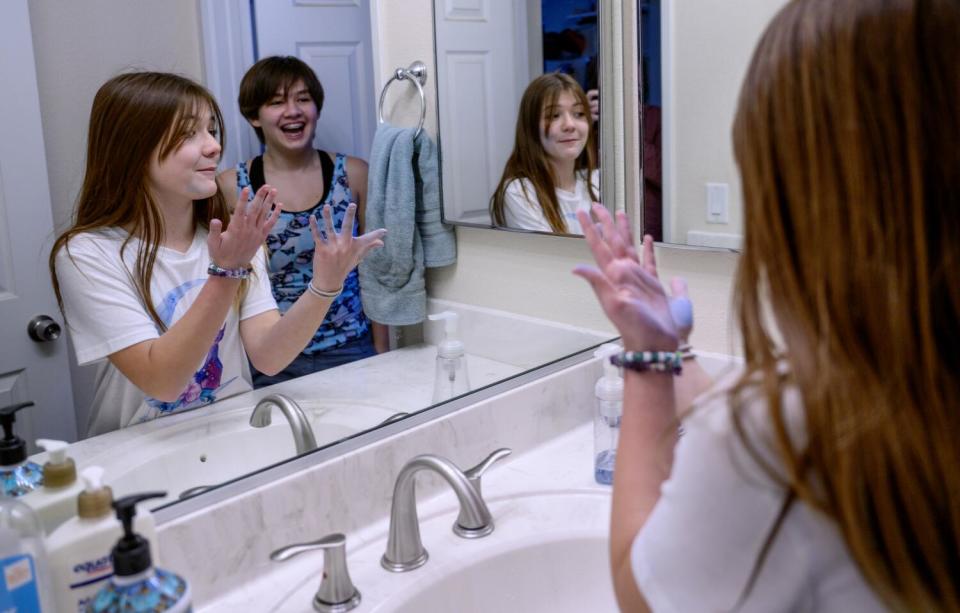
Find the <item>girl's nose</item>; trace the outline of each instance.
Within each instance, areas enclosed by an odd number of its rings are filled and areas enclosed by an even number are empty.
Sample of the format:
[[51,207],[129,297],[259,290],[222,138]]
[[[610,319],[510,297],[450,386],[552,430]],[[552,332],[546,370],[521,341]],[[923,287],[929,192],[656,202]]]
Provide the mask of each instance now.
[[219,156],[222,149],[220,141],[212,134],[208,133],[208,137],[205,144],[204,152],[208,158],[209,157]]

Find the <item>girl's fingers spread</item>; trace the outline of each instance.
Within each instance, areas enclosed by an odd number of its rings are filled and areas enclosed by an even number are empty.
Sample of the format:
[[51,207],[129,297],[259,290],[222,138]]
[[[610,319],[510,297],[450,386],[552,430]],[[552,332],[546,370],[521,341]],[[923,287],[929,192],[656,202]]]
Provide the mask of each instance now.
[[309,216],[309,226],[316,245],[326,243],[326,238],[321,234],[318,223],[314,215]]
[[357,206],[354,202],[349,203],[341,225],[341,234],[348,236],[352,236],[353,233],[354,221],[356,214]]
[[582,278],[590,283],[598,297],[602,297],[606,293],[616,291],[613,285],[610,281],[600,270],[595,267],[586,265],[578,265],[572,270],[573,274]]
[[324,222],[324,230],[328,240],[337,238],[337,234],[334,228],[332,213],[332,208],[328,205],[324,205],[322,209],[322,215]]
[[642,263],[646,272],[656,278],[658,276],[657,271],[655,252],[653,244],[653,240],[651,235],[644,235],[642,247],[643,254]]
[[671,293],[673,297],[688,297],[688,289],[686,280],[682,277],[674,277],[671,281]]
[[629,221],[626,215],[623,211],[618,211],[616,215],[616,223],[619,235],[621,239],[628,248],[633,249],[633,253],[636,254],[633,236],[631,231]]
[[219,244],[221,239],[222,225],[221,219],[215,219],[210,220],[208,234],[208,244]]
[[597,216],[600,223],[604,238],[609,242],[613,239],[618,236],[618,232],[613,220],[610,216],[606,208],[595,204],[593,208],[602,210],[602,214],[597,210]]
[[586,240],[597,263],[602,267],[606,265],[613,257],[608,247],[604,242],[591,219],[585,212],[581,210],[576,213],[581,225]]
[[234,208],[233,215],[239,215],[245,213],[250,195],[250,187],[247,186],[242,188],[238,196],[236,204]]

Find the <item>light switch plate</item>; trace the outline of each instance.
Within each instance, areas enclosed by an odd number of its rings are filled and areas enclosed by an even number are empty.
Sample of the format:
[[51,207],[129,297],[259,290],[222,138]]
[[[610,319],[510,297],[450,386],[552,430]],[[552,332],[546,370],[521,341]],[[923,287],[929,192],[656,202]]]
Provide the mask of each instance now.
[[729,208],[729,184],[725,183],[706,183],[706,196],[707,210],[706,219],[707,223],[720,224],[727,224],[729,220],[728,212]]

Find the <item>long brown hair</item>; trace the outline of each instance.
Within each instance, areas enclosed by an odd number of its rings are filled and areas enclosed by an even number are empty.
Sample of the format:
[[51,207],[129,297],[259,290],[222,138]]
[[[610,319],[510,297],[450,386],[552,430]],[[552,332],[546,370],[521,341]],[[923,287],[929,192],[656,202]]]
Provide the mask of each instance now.
[[[532,185],[536,197],[553,232],[567,233],[567,227],[559,206],[555,186],[557,181],[541,142],[541,131],[549,128],[550,118],[544,114],[547,109],[555,104],[562,93],[568,93],[574,96],[586,112],[589,108],[589,102],[578,82],[568,75],[560,73],[548,73],[535,78],[527,87],[521,99],[516,126],[514,148],[506,164],[500,181],[491,199],[490,208],[495,225],[505,227],[504,198],[507,186],[511,181],[527,179]],[[591,120],[586,145],[575,163],[575,172],[584,172],[590,196],[593,201],[600,201],[592,184],[591,178],[596,167],[594,139],[595,135]],[[524,180],[520,186],[525,192],[527,187]]]
[[[740,421],[748,390],[759,377],[775,435],[772,444],[785,464],[788,494],[821,510],[837,522],[846,544],[864,576],[889,606],[901,610],[960,610],[960,286],[956,278],[960,256],[960,3],[955,0],[792,0],[774,19],[757,47],[742,90],[733,135],[745,199],[745,242],[734,285],[747,369],[731,396]],[[784,383],[796,386],[802,396],[806,436],[802,444],[789,437],[782,396]],[[786,377],[777,375],[780,360],[789,365]]]
[[[206,130],[206,120],[197,114],[207,106],[214,115],[221,146],[224,146],[223,119],[214,98],[203,87],[184,77],[168,73],[136,72],[114,77],[101,86],[94,98],[89,125],[85,174],[71,226],[55,240],[49,259],[49,268],[58,304],[63,312],[63,302],[55,266],[56,256],[61,248],[69,248],[69,239],[81,233],[112,227],[122,227],[130,232],[121,247],[121,254],[133,238],[139,238],[135,268],[131,276],[139,298],[161,332],[166,329],[150,299],[150,285],[154,261],[164,236],[163,216],[148,187],[149,164],[156,151],[161,162],[179,147],[199,122]],[[220,219],[226,228],[229,223],[229,210],[219,190],[210,198],[194,201],[194,223],[208,230],[210,219]]]

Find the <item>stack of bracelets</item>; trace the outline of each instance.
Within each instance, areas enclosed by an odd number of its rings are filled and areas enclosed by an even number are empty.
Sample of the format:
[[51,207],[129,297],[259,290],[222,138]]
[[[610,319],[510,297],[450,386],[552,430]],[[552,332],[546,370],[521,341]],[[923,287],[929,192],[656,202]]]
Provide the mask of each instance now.
[[615,366],[638,372],[659,372],[676,375],[681,374],[683,361],[686,356],[682,349],[675,352],[625,351],[610,357],[610,362]]

